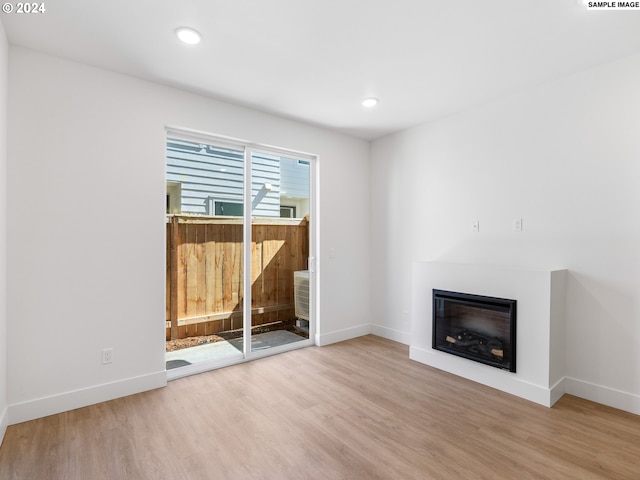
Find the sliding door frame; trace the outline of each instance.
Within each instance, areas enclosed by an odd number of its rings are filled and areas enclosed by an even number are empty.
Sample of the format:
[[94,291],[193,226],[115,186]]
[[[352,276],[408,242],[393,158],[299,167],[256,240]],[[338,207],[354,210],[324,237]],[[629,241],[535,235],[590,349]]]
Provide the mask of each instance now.
[[[218,368],[313,345],[315,344],[317,326],[316,309],[317,291],[316,258],[318,233],[317,196],[317,180],[318,156],[304,152],[261,144],[230,137],[216,135],[201,131],[167,125],[165,139],[173,138],[241,151],[244,153],[243,201],[243,340],[243,357],[234,357],[221,361],[205,361],[167,371],[167,379],[170,380]],[[310,166],[309,187],[309,256],[308,260],[309,278],[309,338],[289,344],[258,351],[251,351],[252,308],[251,304],[252,274],[251,269],[252,235],[252,161],[254,153],[264,153],[287,158],[308,161]]]

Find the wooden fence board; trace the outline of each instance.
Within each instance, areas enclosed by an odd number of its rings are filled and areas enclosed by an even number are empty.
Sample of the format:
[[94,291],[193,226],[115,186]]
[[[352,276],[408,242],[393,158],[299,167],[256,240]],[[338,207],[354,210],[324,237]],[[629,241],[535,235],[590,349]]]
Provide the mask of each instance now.
[[215,302],[214,303],[216,278],[215,271],[215,251],[216,245],[215,230],[212,225],[205,225],[204,228],[204,246],[205,280],[205,289],[204,310],[203,315],[214,310]]
[[215,276],[214,295],[213,303],[214,305],[212,312],[220,312],[224,311],[224,289],[223,274],[224,254],[223,256],[224,248],[224,225],[218,225],[215,231],[215,235],[216,243],[214,249]]
[[196,240],[197,230],[195,226],[187,224],[185,226],[185,243],[186,283],[186,316],[197,316],[198,281],[197,275],[198,267],[198,256],[196,250]]
[[169,226],[169,230],[167,246],[167,265],[168,269],[167,280],[167,293],[169,316],[171,324],[171,328],[170,332],[171,338],[178,338],[178,282],[179,274],[178,270],[180,237],[179,234],[179,224],[177,218],[173,218]]

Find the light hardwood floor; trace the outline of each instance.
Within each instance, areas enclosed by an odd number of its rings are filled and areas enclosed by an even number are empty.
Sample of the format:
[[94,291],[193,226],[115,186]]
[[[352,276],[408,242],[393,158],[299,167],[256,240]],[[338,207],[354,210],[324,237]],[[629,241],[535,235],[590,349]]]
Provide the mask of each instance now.
[[640,479],[640,417],[567,395],[550,409],[408,360],[408,347],[374,336],[368,336],[324,347],[311,347],[170,382],[168,387],[9,427],[0,452],[0,479],[155,479],[542,479]]

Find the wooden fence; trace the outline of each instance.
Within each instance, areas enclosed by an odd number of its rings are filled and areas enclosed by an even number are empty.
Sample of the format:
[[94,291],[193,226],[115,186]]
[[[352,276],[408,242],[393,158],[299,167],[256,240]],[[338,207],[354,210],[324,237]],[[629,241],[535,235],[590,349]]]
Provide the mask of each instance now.
[[[242,328],[243,290],[243,226],[241,217],[167,215],[166,340],[199,335],[208,335],[224,331]],[[309,219],[255,218],[252,223],[251,267],[252,277],[252,326],[294,318],[293,293],[293,271],[306,270],[309,251]]]

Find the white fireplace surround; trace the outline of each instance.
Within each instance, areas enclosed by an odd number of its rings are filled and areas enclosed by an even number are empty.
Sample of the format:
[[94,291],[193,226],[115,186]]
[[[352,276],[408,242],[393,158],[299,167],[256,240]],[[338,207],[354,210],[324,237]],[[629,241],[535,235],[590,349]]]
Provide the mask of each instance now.
[[[436,262],[416,262],[413,267],[412,298],[412,331],[410,351],[411,359],[529,400],[548,407],[552,406],[564,393],[563,382],[565,366],[564,353],[564,305],[566,270],[529,270],[506,268],[493,266]],[[513,373],[432,349],[432,289],[437,289],[517,300],[516,335],[517,372]]]

